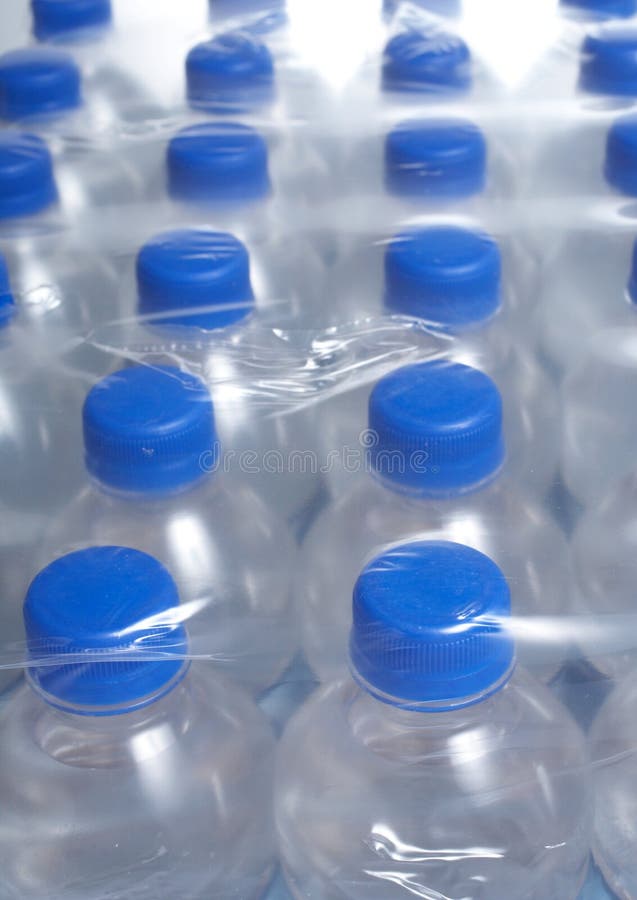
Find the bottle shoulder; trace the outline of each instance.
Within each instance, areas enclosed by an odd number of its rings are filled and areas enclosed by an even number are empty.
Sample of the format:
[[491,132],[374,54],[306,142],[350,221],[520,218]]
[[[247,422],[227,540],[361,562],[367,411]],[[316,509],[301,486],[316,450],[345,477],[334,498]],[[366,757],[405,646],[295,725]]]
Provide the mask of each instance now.
[[87,479],[83,488],[65,508],[50,529],[47,542],[54,545],[74,536],[86,543],[122,542],[125,537],[141,539],[150,538],[143,528],[151,529],[155,538],[162,536],[165,541],[177,541],[178,529],[183,526],[184,540],[189,536],[195,541],[195,532],[203,538],[228,543],[235,540],[240,545],[271,540],[285,542],[286,528],[275,514],[247,487],[233,481],[221,473],[213,472],[203,478],[189,489],[162,497],[150,497],[112,493]]
[[508,530],[515,522],[516,533],[537,531],[562,545],[564,540],[558,528],[543,508],[515,486],[508,474],[506,468],[490,483],[476,490],[453,497],[436,498],[420,497],[393,490],[371,475],[358,479],[350,489],[321,513],[308,534],[304,546],[306,555],[318,551],[327,542],[341,546],[344,539],[350,544],[369,544],[370,539],[380,544],[399,539],[411,533],[422,535],[426,531],[431,539],[451,539],[468,543],[485,538],[486,533],[496,534],[508,543],[516,539]]
[[195,774],[190,769],[195,764],[214,771],[242,767],[246,777],[258,759],[272,754],[274,741],[269,724],[261,712],[241,689],[221,678],[211,666],[200,663],[191,665],[183,679],[168,694],[140,710],[115,716],[83,716],[61,711],[47,704],[28,683],[23,685],[8,702],[0,719],[2,739],[0,783],[15,784],[18,792],[23,792],[18,782],[23,778],[28,783],[55,781],[59,785],[85,780],[87,771],[101,771],[103,780],[136,782],[147,768],[152,769],[159,765],[179,783],[184,784]]
[[454,771],[455,791],[461,788],[459,772],[473,770],[477,778],[476,788],[481,789],[481,772],[487,780],[506,782],[527,775],[536,777],[543,762],[557,776],[566,769],[582,774],[587,762],[586,745],[581,731],[568,712],[547,689],[519,666],[505,687],[494,695],[470,707],[446,712],[418,712],[398,709],[371,697],[351,679],[332,683],[318,690],[296,714],[289,724],[281,743],[279,777],[284,783],[290,776],[330,782],[337,771],[344,773],[352,766],[357,780],[387,778],[432,781]]

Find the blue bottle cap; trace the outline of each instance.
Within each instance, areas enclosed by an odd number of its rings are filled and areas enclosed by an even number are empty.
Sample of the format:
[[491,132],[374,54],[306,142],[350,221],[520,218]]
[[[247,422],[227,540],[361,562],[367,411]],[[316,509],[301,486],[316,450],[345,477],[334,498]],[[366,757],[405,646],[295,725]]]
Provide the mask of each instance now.
[[173,324],[191,326],[209,330],[221,328],[240,321],[254,310],[254,296],[251,288],[249,255],[246,247],[233,235],[208,229],[184,229],[162,233],[146,243],[141,249],[137,258],[138,311],[143,315],[162,314],[157,324]]
[[15,313],[16,309],[14,299],[11,290],[9,276],[4,256],[0,253],[0,329],[7,325],[10,321]]
[[39,212],[56,201],[57,195],[54,178],[52,158],[46,143],[36,135],[10,130],[0,132],[0,219],[31,215]]
[[620,18],[631,17],[637,10],[637,0],[560,0],[560,4],[565,10],[593,19]]
[[385,186],[389,192],[396,195],[415,198],[426,197],[446,199],[463,198],[479,193],[484,189],[486,181],[487,149],[485,139],[480,129],[469,121],[458,119],[408,120],[394,128],[387,136],[385,146]]
[[619,118],[611,127],[607,135],[604,175],[608,184],[624,195],[631,196],[637,196],[637,114]]
[[395,705],[437,704],[432,711],[464,706],[482,699],[500,689],[507,681],[514,663],[514,643],[509,630],[510,592],[504,575],[491,559],[474,549],[456,543],[423,541],[403,544],[390,549],[369,563],[358,578],[353,593],[353,623],[350,640],[350,653],[353,670],[368,691]]
[[382,87],[386,91],[425,93],[467,92],[472,85],[471,55],[467,44],[459,37],[434,28],[423,30],[411,30],[397,34],[389,40],[385,48],[382,69]]
[[84,403],[83,418],[86,469],[100,483],[119,491],[160,494],[169,493],[194,483],[215,467],[218,455],[212,400],[209,391],[200,379],[170,366],[151,367],[139,365],[120,370],[104,378],[91,389]]
[[485,322],[498,311],[500,304],[501,282],[501,258],[498,245],[490,236],[482,232],[456,227],[436,226],[403,232],[392,239],[385,252],[385,307],[391,312],[422,319],[444,330],[457,331]]
[[192,107],[214,113],[230,113],[243,112],[270,103],[274,97],[274,67],[272,57],[267,47],[248,33],[240,32],[229,32],[197,45],[189,53],[186,60],[187,98]]
[[16,120],[27,116],[60,113],[78,107],[81,103],[81,78],[79,69],[71,56],[61,51],[39,48],[11,51],[0,57],[0,117],[9,120]]
[[188,127],[181,130],[171,140],[168,147],[167,160],[169,192],[174,199],[189,202],[245,202],[263,198],[271,191],[268,169],[268,150],[264,139],[256,130],[240,124],[211,122]]
[[66,37],[74,32],[90,29],[101,28],[110,24],[112,15],[111,6],[111,0],[31,0],[34,34],[40,41],[58,37]]
[[133,549],[110,546],[80,550],[57,559],[38,574],[29,587],[24,606],[24,617],[30,661],[28,676],[33,686],[53,705],[84,715],[109,715],[126,713],[152,702],[172,688],[188,668],[184,656],[188,650],[187,633],[175,613],[179,603],[177,587],[168,571],[153,557]]
[[370,466],[382,479],[398,489],[432,497],[457,495],[481,486],[496,475],[504,461],[504,443],[502,431],[502,401],[497,387],[487,375],[471,367],[446,361],[431,361],[403,367],[385,376],[375,386],[369,399]]
[[605,29],[586,37],[583,44],[580,66],[579,85],[580,89],[589,93],[620,96],[637,96],[637,28],[623,28],[621,29]]

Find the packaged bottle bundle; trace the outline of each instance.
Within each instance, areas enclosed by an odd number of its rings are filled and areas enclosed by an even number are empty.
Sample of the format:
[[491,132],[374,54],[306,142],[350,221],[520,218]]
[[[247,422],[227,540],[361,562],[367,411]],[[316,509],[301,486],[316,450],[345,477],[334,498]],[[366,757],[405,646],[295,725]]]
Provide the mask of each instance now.
[[637,736],[632,713],[637,697],[637,5],[631,0],[498,0],[180,0],[14,0],[0,15],[0,900],[637,900]]

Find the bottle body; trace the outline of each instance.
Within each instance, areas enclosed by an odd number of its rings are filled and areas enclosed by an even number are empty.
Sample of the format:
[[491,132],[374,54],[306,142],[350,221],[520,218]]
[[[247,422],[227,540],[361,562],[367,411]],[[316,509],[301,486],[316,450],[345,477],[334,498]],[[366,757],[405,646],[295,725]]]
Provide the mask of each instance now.
[[609,238],[598,232],[583,232],[573,235],[550,263],[543,280],[542,299],[535,320],[538,352],[553,376],[559,380],[577,368],[585,357],[592,339],[601,331],[607,328],[637,329],[637,309],[627,293],[631,269],[632,235],[619,235]]
[[[270,797],[273,739],[265,719],[239,690],[217,678],[200,662],[165,697],[139,711],[118,716],[93,717],[63,713],[45,704],[27,684],[11,699],[2,720],[2,795],[6,813],[0,838],[3,878],[0,896],[42,899],[53,896],[69,900],[130,893],[133,872],[135,897],[153,899],[179,896],[192,900],[258,897],[269,879],[274,856],[270,835]],[[28,846],[23,841],[26,826],[30,835]]]
[[581,648],[585,656],[604,675],[620,680],[633,670],[635,663],[634,621],[635,610],[634,595],[636,549],[635,504],[637,500],[637,478],[634,473],[618,482],[602,501],[589,510],[579,521],[571,541],[573,568],[576,577],[575,606],[577,612],[586,617],[601,617],[599,624],[583,632],[587,639]]
[[594,857],[608,884],[617,896],[629,900],[637,896],[637,871],[632,850],[635,837],[635,814],[637,799],[634,789],[636,771],[634,721],[631,713],[637,700],[637,687],[633,673],[629,678],[619,684],[607,699],[597,716],[591,731],[591,743],[594,768],[595,808],[593,847]]
[[[530,498],[516,492],[504,472],[489,485],[455,498],[434,499],[420,498],[395,492],[371,476],[359,479],[343,497],[320,514],[307,536],[300,555],[296,594],[301,613],[302,641],[306,657],[314,671],[324,680],[340,676],[347,663],[347,643],[351,621],[352,589],[362,565],[383,546],[405,539],[449,540],[463,543],[484,553],[494,560],[514,587],[512,602],[513,616],[564,615],[570,610],[571,578],[566,541],[558,528]],[[535,666],[544,679],[552,677],[561,666],[563,649],[544,646],[541,637],[520,642],[519,655],[527,665]]]
[[482,900],[532,900],[575,900],[587,871],[589,802],[584,744],[576,725],[546,690],[521,670],[498,693],[467,708],[446,712],[412,712],[381,703],[351,681],[329,684],[312,697],[292,720],[280,745],[277,767],[276,820],[286,875],[295,897],[328,900],[404,897],[405,892]]
[[383,173],[383,138],[374,136],[360,142],[343,164],[342,184],[347,185],[348,201],[336,200],[331,215],[355,228],[362,229],[370,222],[382,222],[415,224],[424,217],[450,217],[462,214],[481,219],[513,190],[505,160],[496,158],[492,161],[495,171],[490,173],[484,189],[467,195],[430,195],[398,196],[386,191]]
[[634,457],[632,449],[637,439],[637,421],[632,400],[637,382],[637,342],[632,329],[616,327],[606,329],[594,335],[580,364],[567,376],[562,386],[563,418],[562,460],[561,467],[563,480],[571,494],[584,506],[593,506],[603,498],[607,492],[634,468]]
[[295,622],[290,609],[289,568],[293,550],[284,525],[246,486],[227,486],[222,473],[212,473],[189,490],[163,497],[147,498],[140,494],[127,495],[110,493],[96,485],[87,485],[50,528],[39,559],[43,565],[68,552],[89,546],[128,546],[148,553],[164,564],[177,583],[194,653],[210,657],[218,669],[257,693],[275,681],[295,653],[297,639]]

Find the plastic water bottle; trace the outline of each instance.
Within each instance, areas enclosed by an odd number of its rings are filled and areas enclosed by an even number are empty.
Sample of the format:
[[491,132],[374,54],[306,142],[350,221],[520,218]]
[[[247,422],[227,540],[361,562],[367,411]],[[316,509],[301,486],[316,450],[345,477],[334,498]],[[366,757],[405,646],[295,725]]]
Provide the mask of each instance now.
[[[297,593],[302,606],[302,638],[307,660],[323,681],[341,673],[347,660],[346,647],[350,613],[348,602],[357,573],[371,553],[386,544],[414,536],[461,541],[489,555],[501,566],[514,589],[514,615],[534,616],[566,614],[569,610],[570,577],[567,545],[558,528],[535,502],[518,492],[509,471],[502,431],[502,402],[496,386],[486,374],[457,363],[433,361],[403,367],[382,378],[373,389],[369,403],[369,426],[363,442],[369,447],[368,460],[359,462],[371,470],[318,516],[308,534],[300,557]],[[547,646],[541,619],[536,630],[543,635],[536,643],[532,633],[519,650],[528,662],[544,666],[543,677],[550,677],[562,663],[557,649]]]
[[[433,333],[441,338],[440,351],[450,359],[481,369],[493,378],[502,395],[510,474],[535,494],[544,495],[557,474],[561,439],[559,396],[525,347],[524,328],[521,322],[528,288],[524,285],[531,264],[517,248],[510,248],[506,261],[509,267],[503,278],[501,248],[487,233],[473,228],[435,225],[396,233],[388,242],[370,238],[339,266],[328,284],[324,307],[332,300],[332,309],[347,321],[385,312],[415,319],[427,330],[414,330],[410,339],[426,353]],[[321,429],[327,449],[358,446],[358,439],[366,426],[368,388],[342,393],[336,401],[325,403],[325,422]],[[339,470],[334,473],[340,485],[348,483],[347,474]],[[520,265],[519,273],[509,271]]]
[[[324,491],[324,479],[308,456],[317,442],[311,414],[299,409],[294,375],[306,362],[301,348],[295,349],[293,339],[272,330],[293,321],[296,312],[302,322],[302,305],[311,299],[302,286],[311,273],[303,255],[296,256],[290,244],[256,248],[257,265],[252,269],[247,247],[231,234],[201,228],[168,231],[153,238],[142,247],[136,259],[137,311],[144,317],[141,329],[136,322],[133,335],[146,355],[173,357],[173,350],[178,347],[181,359],[201,374],[213,393],[217,425],[231,474],[241,482],[252,485],[269,507],[275,509],[296,530],[301,529]],[[129,339],[124,352],[129,355],[136,345]]]
[[[623,106],[632,104],[636,95],[635,82],[636,67],[634,55],[637,33],[633,25],[622,21],[591,29],[591,20],[617,17],[623,19],[618,13],[610,12],[612,6],[617,11],[621,5],[631,16],[636,8],[634,0],[594,0],[587,4],[585,0],[560,3],[560,9],[572,19],[561,32],[558,40],[535,68],[526,89],[531,89],[537,100],[567,100],[573,104],[572,112],[581,115],[582,111],[612,113]],[[561,112],[568,114],[566,106]],[[601,9],[606,7],[607,15]]]
[[637,439],[637,417],[632,400],[637,386],[637,331],[624,328],[610,328],[596,334],[589,342],[587,354],[580,363],[565,379],[562,386],[563,410],[562,477],[571,494],[586,507],[596,505],[614,485],[635,467],[633,448]]
[[[33,33],[37,41],[69,49],[80,66],[96,109],[110,120],[118,120],[122,127],[145,127],[149,121],[160,116],[161,112],[156,103],[153,79],[145,77],[148,69],[153,69],[147,42],[159,42],[159,36],[153,28],[155,17],[149,25],[148,14],[144,23],[146,27],[143,37],[130,23],[122,20],[116,28],[110,0],[32,0]],[[139,58],[140,39],[146,39],[146,67],[135,65]],[[118,8],[118,18],[125,21],[126,4]],[[178,22],[172,15],[172,35],[176,34]],[[184,2],[179,15],[189,22]],[[153,18],[157,15],[158,2],[153,7]]]
[[597,715],[591,731],[590,740],[594,769],[595,808],[593,846],[594,858],[614,895],[631,900],[637,897],[637,869],[630,848],[634,834],[634,812],[637,807],[635,792],[635,741],[632,714],[637,698],[637,678],[634,672],[614,689]]
[[618,112],[634,109],[637,98],[637,29],[633,26],[606,26],[591,32],[576,30],[572,44],[561,49],[555,61],[547,61],[540,67],[531,89],[537,98],[542,100],[548,97],[565,101],[560,113],[562,128],[559,135],[546,140],[542,121],[528,135],[529,146],[535,145],[535,161],[529,181],[529,190],[533,196],[546,195],[547,199],[565,194],[577,197],[594,195],[607,196],[611,188],[623,195],[633,193],[628,184],[630,173],[635,168],[634,153],[630,151],[631,137],[637,127],[630,116],[626,121],[616,121]]
[[[47,523],[79,486],[78,474],[81,466],[79,418],[84,390],[81,373],[73,369],[71,361],[55,355],[70,338],[67,310],[55,284],[41,285],[31,281],[32,293],[22,293],[22,281],[15,275],[11,286],[4,258],[0,253],[0,470],[3,474],[0,483],[0,594],[3,609],[8,615],[1,614],[3,640],[7,645],[22,639],[19,612],[36,546]],[[0,691],[15,673],[6,669],[0,669]],[[69,261],[60,256],[59,261],[63,268]]]
[[589,853],[590,789],[584,738],[565,708],[543,686],[515,664],[515,650],[509,627],[510,596],[507,581],[496,565],[481,553],[456,543],[419,541],[387,549],[367,565],[355,584],[349,653],[352,676],[316,692],[289,723],[278,751],[275,809],[282,859],[294,897],[388,900],[408,895],[499,900],[575,900],[587,874]]
[[483,130],[472,121],[456,116],[443,116],[434,118],[410,118],[391,126],[381,134],[368,134],[351,142],[351,151],[345,154],[342,173],[343,199],[335,214],[351,227],[363,230],[372,222],[396,223],[417,221],[419,216],[456,214],[479,215],[495,205],[514,190],[505,151],[494,147],[494,142],[488,142]]
[[380,53],[376,52],[363,64],[346,93],[347,122],[351,125],[352,119],[368,126],[370,121],[394,121],[422,113],[424,108],[449,107],[468,101],[485,101],[496,92],[496,83],[462,37],[432,17],[429,21],[409,22],[399,26],[386,42]]
[[131,202],[140,196],[142,185],[129,165],[106,151],[69,144],[60,146],[54,155],[44,140],[36,134],[10,129],[0,132],[0,238],[20,230],[49,230],[76,223],[77,217],[101,207]]
[[213,220],[215,229],[231,232],[248,245],[258,236],[275,235],[281,233],[280,174],[276,159],[271,159],[266,138],[254,128],[239,123],[209,121],[181,129],[169,142],[166,150],[158,147],[157,172],[150,185],[149,200],[164,202],[163,214],[167,225],[200,223],[209,225]]
[[325,85],[295,54],[292,38],[287,29],[285,17],[273,11],[269,16],[245,22],[237,29],[220,33],[192,48],[186,59],[186,92],[189,106],[197,111],[217,115],[235,115],[256,114],[289,127],[292,122],[317,124],[324,121],[330,98]]
[[538,351],[552,373],[559,378],[577,368],[586,356],[590,342],[600,332],[609,327],[625,329],[627,333],[637,330],[637,251],[632,234],[605,235],[598,231],[575,231],[547,266],[543,280],[542,295],[535,319]]
[[[114,93],[112,82],[102,68],[88,71],[87,77],[83,77],[79,66],[71,54],[61,49],[39,46],[13,50],[0,57],[0,118],[11,122],[24,124],[31,130],[52,137],[56,135],[96,143],[131,129],[134,109],[139,113],[143,105],[143,97],[137,96],[131,86]],[[150,100],[146,99],[145,119],[150,116]]]
[[201,381],[172,367],[132,366],[102,379],[88,394],[83,411],[85,460],[87,473],[85,487],[51,526],[41,554],[44,562],[81,547],[111,544],[127,545],[152,554],[165,564],[177,581],[190,630],[192,651],[210,656],[217,667],[255,691],[270,685],[287,666],[296,649],[296,626],[290,610],[289,569],[294,549],[283,522],[244,484],[225,479],[209,393]]
[[179,595],[169,572],[150,556],[122,547],[101,547],[74,553],[55,561],[33,580],[23,608],[29,647],[27,683],[11,698],[0,719],[2,773],[0,783],[5,811],[0,843],[4,893],[39,900],[46,895],[73,900],[93,900],[130,893],[132,877],[138,900],[156,900],[157,896],[223,898],[260,896],[274,867],[270,801],[274,744],[268,723],[249,698],[205,664],[188,664],[188,634],[179,616]]
[[192,109],[214,114],[242,114],[269,107],[275,100],[275,71],[274,62],[267,46],[248,33],[237,31],[220,34],[198,44],[189,51],[186,62],[187,100]]
[[634,471],[625,478],[620,480],[599,502],[595,502],[579,521],[572,538],[573,570],[576,578],[575,609],[584,616],[579,633],[579,642],[582,652],[602,674],[617,679],[622,678],[636,669],[634,584],[636,575],[637,519],[635,513],[637,497],[637,476]]

